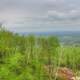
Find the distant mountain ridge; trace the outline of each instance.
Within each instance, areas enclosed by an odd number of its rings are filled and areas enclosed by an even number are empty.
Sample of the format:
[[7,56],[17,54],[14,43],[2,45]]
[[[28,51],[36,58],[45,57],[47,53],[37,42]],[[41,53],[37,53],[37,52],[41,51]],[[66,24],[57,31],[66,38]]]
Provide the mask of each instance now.
[[38,36],[48,36],[52,35],[53,36],[57,36],[58,37],[61,44],[64,45],[71,45],[80,46],[80,31],[54,31],[56,32],[52,31],[54,32],[34,32],[30,33],[24,32],[26,33],[20,33],[23,35],[29,35],[30,34]]
[[49,35],[62,36],[80,36],[80,31],[55,31],[51,32],[24,32],[19,34],[27,35],[31,34],[36,35],[45,35],[45,36]]

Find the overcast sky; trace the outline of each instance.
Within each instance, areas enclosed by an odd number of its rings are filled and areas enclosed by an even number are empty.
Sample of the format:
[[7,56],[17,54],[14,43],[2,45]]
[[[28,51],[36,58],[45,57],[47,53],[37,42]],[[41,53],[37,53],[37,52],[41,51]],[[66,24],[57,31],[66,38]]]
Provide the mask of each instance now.
[[4,24],[6,28],[12,31],[19,32],[39,32],[54,31],[71,30],[80,30],[80,0],[0,0],[0,22]]

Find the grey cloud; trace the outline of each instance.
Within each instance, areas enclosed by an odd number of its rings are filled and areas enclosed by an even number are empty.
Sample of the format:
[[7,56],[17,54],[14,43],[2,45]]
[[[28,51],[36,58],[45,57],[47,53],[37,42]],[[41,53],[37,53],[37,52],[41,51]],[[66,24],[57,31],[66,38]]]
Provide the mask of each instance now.
[[2,19],[8,21],[6,22],[7,26],[13,26],[11,25],[18,26],[24,26],[28,28],[28,27],[32,28],[30,27],[34,28],[35,27],[41,27],[41,25],[43,29],[44,26],[48,26],[46,25],[54,27],[56,23],[57,25],[61,24],[62,25],[67,24],[72,25],[79,24],[80,20],[80,0],[1,0],[0,3],[0,22]]

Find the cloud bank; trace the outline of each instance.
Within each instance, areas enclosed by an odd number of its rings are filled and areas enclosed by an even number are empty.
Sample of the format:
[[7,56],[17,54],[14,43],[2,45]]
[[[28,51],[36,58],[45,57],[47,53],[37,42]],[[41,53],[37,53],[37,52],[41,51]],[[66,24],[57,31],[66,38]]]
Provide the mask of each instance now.
[[12,31],[19,32],[37,32],[35,31],[39,32],[39,31],[41,32],[63,30],[80,30],[80,1],[78,0],[1,0],[0,3],[0,22],[2,22],[4,24],[6,28]]

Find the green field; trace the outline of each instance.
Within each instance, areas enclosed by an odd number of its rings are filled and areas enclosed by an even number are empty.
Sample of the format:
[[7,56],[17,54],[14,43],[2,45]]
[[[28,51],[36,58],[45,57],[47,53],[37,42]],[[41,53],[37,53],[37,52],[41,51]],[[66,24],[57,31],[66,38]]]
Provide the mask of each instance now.
[[[57,37],[51,36],[46,37],[44,36],[36,36],[32,35],[24,36],[17,34],[13,34],[12,32],[4,31],[6,30],[1,30],[0,33],[0,80],[53,80],[57,79],[55,78],[56,76],[55,75],[58,67],[66,67],[72,69],[74,73],[80,76],[79,72],[80,68],[80,47],[70,46],[61,46]],[[52,70],[53,72],[50,71]]]

